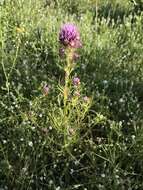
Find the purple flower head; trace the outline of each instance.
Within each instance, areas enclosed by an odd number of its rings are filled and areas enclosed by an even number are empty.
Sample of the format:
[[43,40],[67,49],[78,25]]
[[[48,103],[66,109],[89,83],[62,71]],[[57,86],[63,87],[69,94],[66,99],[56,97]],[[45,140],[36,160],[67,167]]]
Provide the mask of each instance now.
[[79,32],[77,28],[74,24],[68,23],[66,24],[65,24],[61,27],[59,35],[59,40],[61,44],[65,46],[69,46],[73,48],[77,48],[81,47],[80,36]]
[[73,83],[76,87],[77,86],[80,84],[80,79],[78,77],[74,77],[73,79]]

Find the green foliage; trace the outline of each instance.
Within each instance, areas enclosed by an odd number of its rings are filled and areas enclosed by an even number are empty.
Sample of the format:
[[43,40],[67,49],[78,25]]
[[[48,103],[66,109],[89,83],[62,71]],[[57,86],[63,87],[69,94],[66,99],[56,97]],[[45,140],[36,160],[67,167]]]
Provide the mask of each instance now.
[[[142,0],[123,0],[125,1],[113,0],[103,1],[97,0],[76,0],[71,1],[63,0],[0,0],[0,109],[0,189],[29,189],[70,190],[74,189],[105,190],[122,190],[126,189],[137,190],[143,190],[143,140],[143,132],[142,128],[143,124],[143,48],[143,4]],[[63,61],[59,56],[59,48],[58,35],[61,24],[71,22],[76,24],[80,31],[83,46],[79,51],[80,57],[71,73],[71,77],[69,81],[70,91],[70,100],[66,101],[66,110],[63,103],[64,81],[65,72],[63,69]],[[80,76],[81,80],[80,92],[82,93],[80,97],[73,96],[76,90],[71,83],[73,76]],[[86,95],[92,98],[92,103],[86,104],[82,99]],[[43,85],[48,83],[49,91],[46,96],[43,92]]]

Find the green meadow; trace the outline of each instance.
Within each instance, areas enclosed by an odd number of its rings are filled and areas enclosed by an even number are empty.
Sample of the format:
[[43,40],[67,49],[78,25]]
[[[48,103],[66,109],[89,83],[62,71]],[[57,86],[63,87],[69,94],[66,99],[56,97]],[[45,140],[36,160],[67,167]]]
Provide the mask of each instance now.
[[[0,190],[143,190],[143,0],[0,0]],[[71,23],[78,27],[82,48],[68,48],[78,53],[78,59],[73,61],[67,48],[63,58],[59,53],[61,46],[59,35],[61,27],[67,23]],[[73,77],[80,80],[73,84]]]

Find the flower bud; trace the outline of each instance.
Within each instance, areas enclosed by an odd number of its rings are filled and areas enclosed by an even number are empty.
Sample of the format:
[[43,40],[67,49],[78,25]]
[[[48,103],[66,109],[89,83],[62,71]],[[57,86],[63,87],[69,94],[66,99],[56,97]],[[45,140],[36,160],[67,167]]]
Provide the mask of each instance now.
[[89,97],[85,96],[84,98],[83,96],[83,101],[87,103],[89,102]]
[[43,88],[43,93],[44,95],[48,95],[49,91],[49,88],[46,83]]
[[80,79],[78,77],[74,77],[73,80],[73,84],[76,86],[80,85]]

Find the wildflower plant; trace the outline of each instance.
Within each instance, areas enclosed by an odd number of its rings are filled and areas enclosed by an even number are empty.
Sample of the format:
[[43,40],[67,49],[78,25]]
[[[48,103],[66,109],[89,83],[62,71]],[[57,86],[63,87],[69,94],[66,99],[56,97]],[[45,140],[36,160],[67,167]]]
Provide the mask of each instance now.
[[[59,36],[60,50],[60,54],[62,58],[66,58],[62,61],[64,62],[62,69],[63,67],[65,77],[64,78],[64,82],[63,84],[59,84],[60,93],[58,96],[58,102],[59,106],[58,111],[54,111],[50,116],[52,119],[52,123],[56,129],[63,134],[64,141],[64,147],[67,147],[78,140],[78,137],[80,133],[80,129],[84,126],[84,119],[88,111],[91,104],[91,100],[89,97],[87,101],[84,101],[84,98],[82,94],[82,86],[79,77],[75,76],[74,71],[74,70],[76,66],[75,61],[75,56],[76,58],[79,56],[76,52],[78,48],[81,48],[81,43],[80,36],[79,32],[77,28],[74,24],[67,23],[62,26],[60,30]],[[61,122],[59,124],[59,121],[63,121]]]

